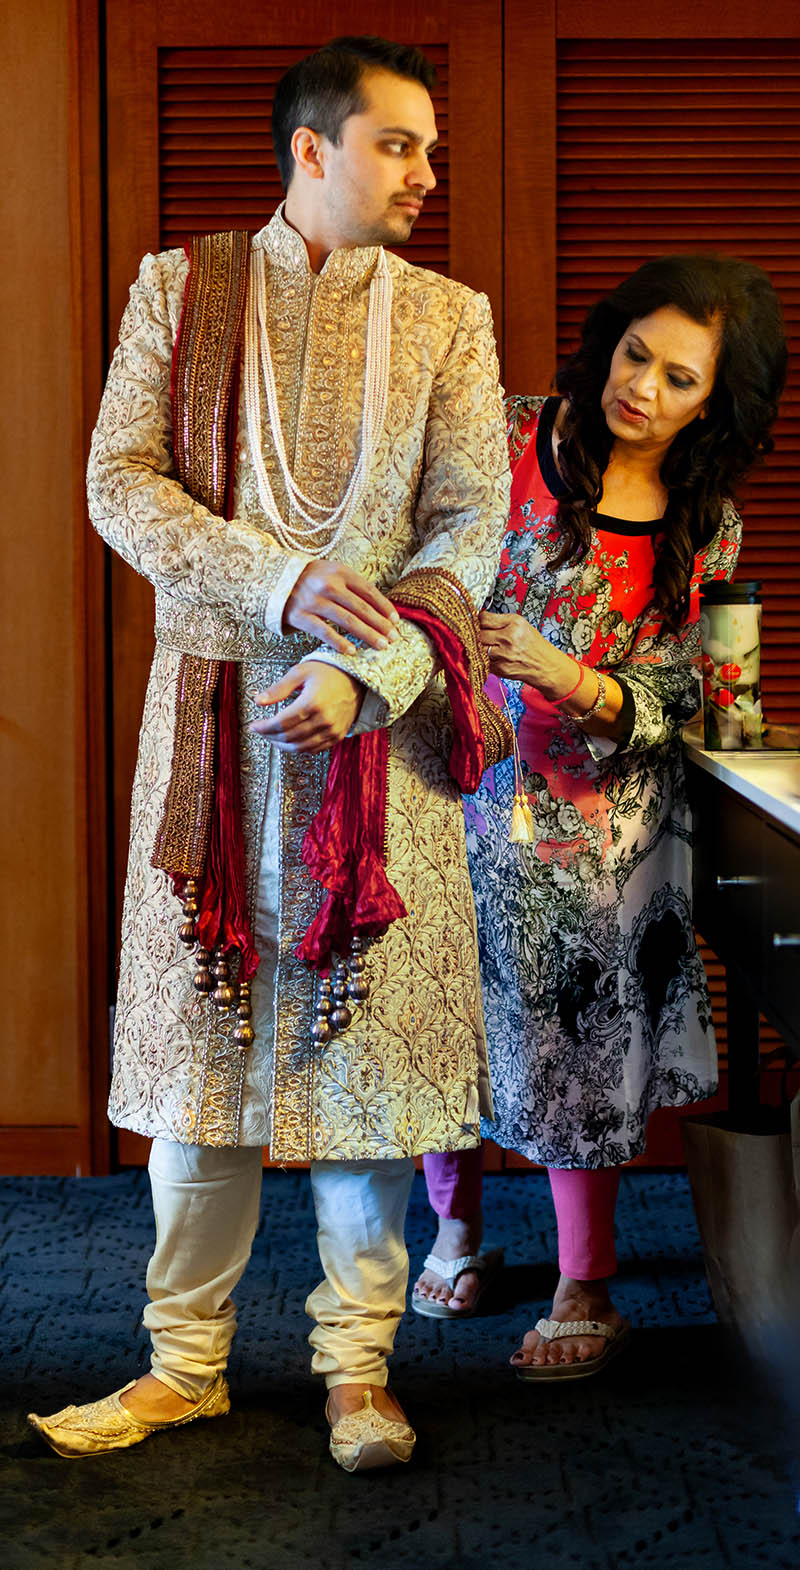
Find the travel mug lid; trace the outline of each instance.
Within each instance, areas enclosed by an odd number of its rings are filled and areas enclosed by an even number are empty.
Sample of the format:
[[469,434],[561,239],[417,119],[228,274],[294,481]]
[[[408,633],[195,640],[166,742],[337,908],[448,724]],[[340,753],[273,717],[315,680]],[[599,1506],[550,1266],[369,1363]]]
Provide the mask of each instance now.
[[711,604],[742,603],[759,603],[761,595],[762,582],[754,580],[741,580],[731,583],[724,580],[713,580],[701,586],[700,595],[701,601]]

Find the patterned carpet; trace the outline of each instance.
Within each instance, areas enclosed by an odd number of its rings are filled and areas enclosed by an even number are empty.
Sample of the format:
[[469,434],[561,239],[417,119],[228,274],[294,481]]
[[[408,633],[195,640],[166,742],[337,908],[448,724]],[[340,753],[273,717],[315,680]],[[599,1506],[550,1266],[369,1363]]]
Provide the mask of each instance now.
[[[457,1326],[408,1314],[398,1336],[393,1383],[419,1433],[410,1467],[348,1478],[327,1457],[321,1391],[307,1373],[305,1293],[315,1281],[314,1228],[306,1175],[269,1172],[265,1177],[261,1226],[250,1268],[238,1291],[240,1329],[230,1370],[234,1406],[230,1417],[158,1437],[124,1454],[76,1462],[56,1458],[26,1429],[24,1414],[107,1393],[145,1366],[147,1346],[138,1319],[152,1226],[146,1176],[131,1171],[108,1179],[0,1179],[0,1225],[5,1263],[2,1307],[5,1345],[0,1437],[3,1570],[216,1570],[233,1565],[239,1570],[484,1570],[491,1564],[535,1570],[757,1570],[795,1570],[800,1562],[796,1426],[783,1405],[744,1373],[722,1338],[709,1306],[686,1179],[679,1174],[626,1173],[620,1194],[618,1303],[638,1327],[629,1351],[594,1381],[543,1388],[522,1385],[503,1364],[521,1335],[546,1304],[553,1281],[553,1219],[545,1177],[497,1175],[486,1182],[487,1243],[505,1243],[508,1265],[483,1316]],[[419,1178],[408,1223],[412,1265],[419,1265],[432,1234]]]

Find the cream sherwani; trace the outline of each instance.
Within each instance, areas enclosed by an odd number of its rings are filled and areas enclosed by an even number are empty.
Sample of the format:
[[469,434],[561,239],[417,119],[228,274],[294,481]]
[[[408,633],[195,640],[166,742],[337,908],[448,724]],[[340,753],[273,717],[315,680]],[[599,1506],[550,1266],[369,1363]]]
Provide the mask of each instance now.
[[[110,1113],[115,1124],[168,1140],[216,1147],[267,1143],[277,1159],[388,1159],[476,1144],[480,1110],[489,1106],[473,912],[459,794],[447,771],[447,708],[428,639],[407,622],[396,645],[341,658],[280,630],[285,603],[309,556],[286,548],[268,531],[240,412],[234,517],[225,521],[191,500],[175,479],[171,450],[170,368],[189,264],[182,250],[145,257],[123,320],[93,443],[88,478],[91,517],[102,537],[156,588],[156,649],[146,701],[134,789]],[[490,312],[485,296],[389,255],[393,286],[390,387],[384,432],[361,503],[332,553],[387,590],[411,567],[442,567],[459,576],[479,608],[493,581],[508,508],[508,467]],[[352,1026],[324,1047],[311,1046],[315,980],[292,953],[319,904],[320,892],[301,862],[302,837],[321,800],[327,757],[278,753],[249,730],[256,694],[309,653],[355,674],[369,691],[370,724],[390,725],[386,870],[409,910],[368,953],[369,1003],[354,1012]],[[249,1056],[238,1053],[226,1023],[193,993],[191,964],[177,938],[180,911],[163,873],[149,866],[171,764],[176,669],[182,652],[241,661],[242,773],[248,877],[263,961],[254,990],[257,1037]],[[289,462],[299,486],[329,506],[342,495],[359,453],[369,284],[379,255],[374,249],[336,250],[315,276],[301,237],[277,215],[252,241],[266,257],[269,333]],[[287,506],[268,429],[261,447],[280,507]]]

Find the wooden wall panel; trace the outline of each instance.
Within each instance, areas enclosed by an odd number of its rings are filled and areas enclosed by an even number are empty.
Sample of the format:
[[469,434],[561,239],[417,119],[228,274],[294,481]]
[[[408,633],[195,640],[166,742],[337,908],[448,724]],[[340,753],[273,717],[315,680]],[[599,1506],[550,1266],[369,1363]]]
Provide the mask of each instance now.
[[[33,0],[26,7],[4,8],[0,25],[4,150],[14,177],[4,183],[2,305],[5,326],[3,412],[3,554],[6,574],[0,655],[3,688],[0,772],[4,896],[0,932],[5,961],[4,1048],[0,1062],[0,1170],[28,1169],[39,1136],[38,1170],[87,1170],[92,1158],[89,983],[91,972],[87,862],[87,551],[82,485],[84,412],[87,400],[96,401],[100,369],[83,371],[82,269],[89,264],[82,237],[100,188],[78,195],[80,152],[89,153],[77,104],[79,0]],[[93,7],[82,46],[90,77],[85,104],[98,103],[97,27]],[[100,906],[106,908],[104,878]]]

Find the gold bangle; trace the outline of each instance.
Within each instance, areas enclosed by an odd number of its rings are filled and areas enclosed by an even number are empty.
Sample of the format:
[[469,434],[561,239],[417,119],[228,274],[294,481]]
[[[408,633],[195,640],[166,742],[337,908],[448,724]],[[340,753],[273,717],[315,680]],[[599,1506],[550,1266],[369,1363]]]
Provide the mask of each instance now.
[[593,669],[597,683],[597,692],[596,697],[591,707],[582,714],[570,717],[578,724],[582,725],[606,705],[606,680],[598,670]]

